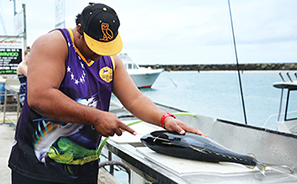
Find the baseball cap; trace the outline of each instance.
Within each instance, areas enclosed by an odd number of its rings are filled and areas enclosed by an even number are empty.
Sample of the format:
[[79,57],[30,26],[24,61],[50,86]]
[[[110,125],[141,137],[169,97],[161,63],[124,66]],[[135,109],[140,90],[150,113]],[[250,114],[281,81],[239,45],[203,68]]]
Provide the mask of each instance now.
[[99,55],[105,56],[109,56],[118,54],[122,49],[122,41],[118,31],[119,25],[120,27],[120,22],[116,13],[112,8],[106,5],[98,3],[93,3],[84,8],[81,14],[81,24],[85,41],[89,48],[94,52]]

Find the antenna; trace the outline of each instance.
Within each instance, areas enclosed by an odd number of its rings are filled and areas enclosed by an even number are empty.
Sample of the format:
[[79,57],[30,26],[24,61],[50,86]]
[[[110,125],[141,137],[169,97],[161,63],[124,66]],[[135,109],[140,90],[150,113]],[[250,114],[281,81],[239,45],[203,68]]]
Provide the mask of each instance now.
[[238,58],[237,53],[236,44],[234,32],[233,23],[231,11],[230,0],[228,0],[229,10],[230,16],[231,26],[233,38],[233,41],[235,53],[237,68],[238,77],[239,81],[240,89],[241,94],[242,104],[244,116],[245,124],[247,124],[247,119],[246,114],[244,101],[243,92],[242,86],[240,73],[239,68]]
[[290,81],[293,82],[293,81],[290,76],[288,71],[287,74],[287,75]]
[[284,82],[286,82],[284,78],[281,73],[281,71],[279,74],[281,78],[283,81]]

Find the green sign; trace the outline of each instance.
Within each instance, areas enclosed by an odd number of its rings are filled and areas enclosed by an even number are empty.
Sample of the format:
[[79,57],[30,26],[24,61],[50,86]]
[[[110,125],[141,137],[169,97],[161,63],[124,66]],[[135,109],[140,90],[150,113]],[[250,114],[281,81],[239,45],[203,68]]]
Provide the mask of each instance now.
[[0,74],[16,74],[17,67],[18,65],[22,60],[22,43],[19,38],[3,38],[5,39],[0,39]]

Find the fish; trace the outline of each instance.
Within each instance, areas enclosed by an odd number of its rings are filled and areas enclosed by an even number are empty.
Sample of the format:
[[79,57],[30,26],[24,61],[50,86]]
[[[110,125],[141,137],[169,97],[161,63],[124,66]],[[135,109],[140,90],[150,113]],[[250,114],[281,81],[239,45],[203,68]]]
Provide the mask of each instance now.
[[281,167],[288,171],[292,175],[293,171],[289,166],[264,163],[256,159],[256,157],[252,154],[242,154],[232,151],[216,142],[210,138],[191,133],[180,134],[176,132],[164,130],[159,131],[155,131],[143,136],[141,139],[141,141],[145,146],[158,153],[159,153],[175,157],[193,160],[211,162],[217,163],[222,162],[230,162],[244,165],[248,168],[252,169],[257,167],[260,171],[265,177],[265,170],[267,166],[274,167]]

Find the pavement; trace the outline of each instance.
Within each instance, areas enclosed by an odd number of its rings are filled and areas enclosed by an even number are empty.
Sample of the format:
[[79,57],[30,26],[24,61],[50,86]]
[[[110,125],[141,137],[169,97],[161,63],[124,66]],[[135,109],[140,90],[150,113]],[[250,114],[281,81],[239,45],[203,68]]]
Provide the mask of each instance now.
[[[10,153],[14,138],[15,130],[16,125],[12,123],[8,120],[5,121],[5,123],[3,123],[3,112],[0,111],[0,149],[1,147],[0,156],[0,184],[11,184],[11,171],[8,167],[8,161]],[[16,113],[12,112],[13,113],[9,112],[8,113],[12,119],[16,119]]]

